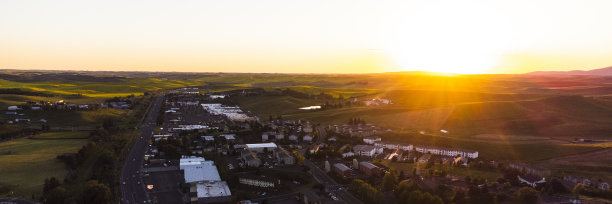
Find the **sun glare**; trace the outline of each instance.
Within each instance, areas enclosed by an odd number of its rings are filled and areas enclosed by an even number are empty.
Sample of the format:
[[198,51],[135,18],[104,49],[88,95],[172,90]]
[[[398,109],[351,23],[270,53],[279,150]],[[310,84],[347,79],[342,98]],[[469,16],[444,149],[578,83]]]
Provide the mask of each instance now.
[[500,14],[496,13],[482,5],[458,3],[451,5],[430,5],[421,9],[413,15],[406,16],[403,22],[398,24],[402,26],[396,26],[394,36],[389,37],[387,52],[400,68],[407,71],[414,70],[449,73],[472,74],[486,73],[497,64],[509,44],[510,34],[509,24]]

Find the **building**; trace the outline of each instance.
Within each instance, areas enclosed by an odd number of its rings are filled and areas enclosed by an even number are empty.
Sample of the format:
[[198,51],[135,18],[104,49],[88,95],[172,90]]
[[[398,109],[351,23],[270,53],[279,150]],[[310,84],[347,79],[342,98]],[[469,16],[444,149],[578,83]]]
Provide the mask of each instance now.
[[359,163],[359,170],[363,173],[369,176],[376,175],[380,174],[381,170],[379,167],[369,162],[363,161]]
[[276,149],[275,149],[273,153],[278,162],[282,164],[292,165],[295,164],[295,157],[294,157],[287,151],[284,148],[280,147]]
[[605,191],[609,190],[610,189],[610,185],[606,182],[601,182],[600,184],[599,182],[598,189]]
[[169,134],[164,134],[162,135],[153,135],[153,140],[156,141],[162,140],[166,140],[173,135]]
[[313,131],[313,127],[311,123],[309,122],[305,122],[307,123],[303,126],[302,130],[306,133],[312,133]]
[[528,175],[520,176],[521,175],[517,176],[517,177],[520,183],[525,184],[534,188],[537,186],[537,185],[546,183],[546,181],[544,177],[540,177],[530,174],[526,174]]
[[203,204],[216,203],[229,203],[231,200],[231,193],[229,187],[225,181],[211,181],[209,182],[200,182],[195,185],[191,185],[189,194],[191,203]]
[[426,154],[422,155],[422,156],[418,158],[418,162],[428,162],[431,157],[431,154]]
[[341,163],[337,163],[333,165],[333,171],[335,172],[344,178],[347,178],[352,177],[353,171],[352,173],[352,169],[351,169],[345,165]]
[[373,144],[377,142],[380,142],[381,140],[381,138],[379,137],[366,137],[368,138],[364,138],[363,141],[367,144]]
[[298,140],[298,136],[294,135],[291,135],[287,138],[291,141],[297,141]]
[[236,138],[236,134],[221,134],[220,137],[222,137],[226,139],[228,141],[234,141],[236,140],[235,136]]
[[304,136],[302,140],[305,142],[312,142],[312,138],[313,140],[312,136],[307,135],[305,136]]
[[249,167],[257,167],[261,166],[262,162],[258,157],[256,153],[252,152],[247,149],[241,151],[241,160]]
[[414,147],[415,151],[420,152],[426,154],[431,154],[438,155],[455,157],[458,156],[464,157],[471,158],[473,159],[478,158],[478,151],[468,150],[450,148],[436,147],[420,146],[416,146]]
[[356,155],[361,156],[365,156],[370,157],[374,156],[377,152],[377,148],[375,146],[367,145],[356,145],[353,147],[353,151],[354,151]]
[[10,111],[22,110],[21,109],[21,108],[17,106],[8,106],[7,110],[8,109]]
[[468,160],[466,158],[462,157],[458,157],[454,159],[453,164],[456,165],[460,165],[467,166],[468,164]]
[[342,156],[344,158],[352,157],[355,156],[355,153],[351,152],[345,152],[347,153],[343,153]]
[[179,168],[183,171],[185,183],[191,186],[189,194],[191,203],[226,203],[230,201],[231,193],[226,182],[221,180],[220,176],[216,167],[212,161],[207,161],[201,157],[184,157],[180,159]]
[[268,133],[262,133],[262,141],[266,141],[270,138],[267,137],[269,136]]
[[215,140],[213,136],[202,136],[202,138],[203,138],[205,142],[214,142],[214,140]]
[[243,174],[245,175],[240,175],[238,178],[239,183],[245,185],[252,187],[270,189],[278,189],[281,180],[268,177],[249,175],[251,174]]
[[13,111],[9,111],[4,114],[8,115],[17,115],[18,113]]
[[280,133],[279,133],[275,135],[275,139],[278,140],[283,140],[284,138],[284,134]]
[[315,154],[318,153],[318,152],[320,148],[320,146],[318,145],[316,145],[312,147],[309,151],[311,154]]
[[272,151],[279,147],[274,143],[258,143],[256,144],[246,144],[248,150],[259,153],[262,153],[266,151]]

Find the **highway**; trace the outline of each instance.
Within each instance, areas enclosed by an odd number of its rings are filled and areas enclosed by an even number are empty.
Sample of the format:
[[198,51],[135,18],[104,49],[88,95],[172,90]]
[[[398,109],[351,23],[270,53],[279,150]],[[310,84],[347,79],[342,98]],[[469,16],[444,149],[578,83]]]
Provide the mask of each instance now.
[[150,199],[145,191],[145,187],[142,178],[142,171],[145,151],[149,141],[156,126],[156,119],[163,100],[163,96],[159,96],[154,99],[153,104],[149,110],[146,117],[141,126],[141,133],[135,141],[134,144],[127,157],[121,171],[120,181],[121,189],[122,203],[142,203]]

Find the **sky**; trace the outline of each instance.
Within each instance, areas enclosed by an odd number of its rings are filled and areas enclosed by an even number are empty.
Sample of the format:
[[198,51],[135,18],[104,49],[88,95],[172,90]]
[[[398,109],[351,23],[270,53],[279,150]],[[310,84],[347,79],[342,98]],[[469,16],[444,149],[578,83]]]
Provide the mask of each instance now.
[[0,5],[0,69],[21,69],[146,71],[285,73],[362,73],[408,71],[414,70],[455,73],[520,73],[551,70],[583,70],[612,66],[612,26],[610,26],[612,1],[583,0],[579,1],[550,0],[416,1],[408,0],[388,1],[330,0],[325,1],[259,0],[189,1],[112,1],[71,1],[1,0]]

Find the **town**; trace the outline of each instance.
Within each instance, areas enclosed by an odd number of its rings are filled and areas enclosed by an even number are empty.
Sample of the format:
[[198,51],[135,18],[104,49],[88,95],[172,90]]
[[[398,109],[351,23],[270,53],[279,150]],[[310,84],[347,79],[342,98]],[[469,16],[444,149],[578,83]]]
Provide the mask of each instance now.
[[[479,159],[479,151],[473,150],[387,141],[383,141],[379,135],[394,131],[369,124],[357,118],[352,119],[345,124],[314,124],[309,121],[279,118],[261,119],[235,105],[229,105],[226,100],[240,92],[202,93],[196,87],[173,90],[158,98],[160,108],[153,122],[149,123],[152,130],[140,138],[144,153],[131,152],[122,172],[122,182],[123,203],[225,203],[230,202],[251,203],[372,203],[381,200],[392,202],[406,195],[385,193],[381,191],[400,191],[410,186],[444,192],[452,192],[455,196],[445,197],[425,193],[423,198],[443,202],[463,202],[461,196],[470,195],[471,199],[480,199],[484,204],[497,199],[508,199],[514,193],[527,194],[522,187],[543,188],[555,191],[574,186],[579,183],[586,188],[609,189],[609,184],[604,181],[592,181],[587,178],[576,178],[568,174],[562,178],[550,178],[550,170],[535,166],[517,162],[484,161]],[[503,176],[499,178],[487,178],[476,175],[466,175],[464,169],[474,169],[484,172],[502,172]],[[574,198],[545,197],[552,202]],[[135,161],[138,165],[130,169]],[[374,187],[381,185],[381,190]]]

